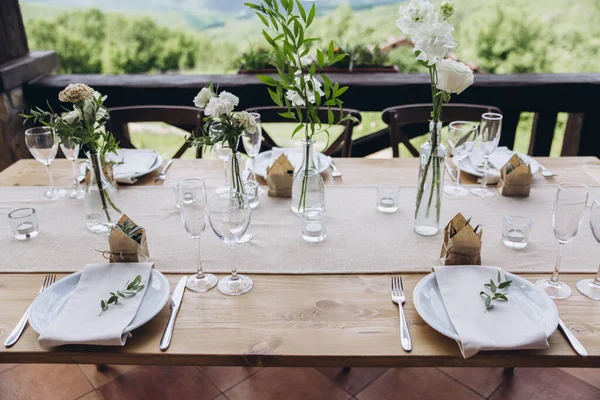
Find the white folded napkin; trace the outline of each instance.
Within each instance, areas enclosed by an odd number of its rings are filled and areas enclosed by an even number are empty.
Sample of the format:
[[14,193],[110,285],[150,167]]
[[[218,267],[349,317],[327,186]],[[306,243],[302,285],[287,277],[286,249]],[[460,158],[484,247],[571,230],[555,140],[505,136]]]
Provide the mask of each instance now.
[[[271,150],[271,161],[270,166],[281,154],[285,154],[288,159],[293,166],[295,170],[299,168],[302,164],[304,155],[301,148],[285,148],[273,147]],[[314,151],[313,156],[315,166],[318,170],[320,169],[319,160],[319,153],[315,152]]]
[[158,157],[158,153],[154,150],[132,149],[119,149],[116,154],[110,152],[107,156],[107,161],[112,161],[117,163],[113,168],[115,178],[118,183],[127,183],[132,184],[137,180],[133,175],[149,171],[156,161]]
[[[137,313],[146,292],[151,273],[152,263],[113,263],[111,264],[90,264],[86,265],[75,290],[60,313],[39,336],[39,342],[42,347],[51,347],[69,344],[81,344],[115,346],[123,346],[130,334],[123,331],[129,325]],[[101,313],[101,300],[107,300],[110,296],[110,292],[122,291],[125,287],[127,282],[133,281],[137,275],[141,275],[144,288],[132,297],[124,299],[120,298],[117,305],[110,305],[108,309]]]
[[485,289],[483,285],[493,279],[496,283],[498,271],[504,272],[497,267],[472,266],[440,266],[434,268],[435,275],[445,308],[455,329],[460,337],[459,346],[464,358],[471,357],[481,350],[541,349],[549,347],[545,333],[540,327],[535,325],[523,312],[519,303],[521,299],[508,288],[508,301],[494,301],[493,309],[485,310],[484,298],[479,293]]

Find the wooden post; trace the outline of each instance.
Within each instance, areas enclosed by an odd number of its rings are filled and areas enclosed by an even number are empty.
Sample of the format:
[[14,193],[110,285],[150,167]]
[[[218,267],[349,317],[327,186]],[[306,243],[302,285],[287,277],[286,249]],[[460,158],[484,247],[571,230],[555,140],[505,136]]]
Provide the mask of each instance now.
[[24,142],[24,130],[21,117],[19,115],[25,107],[22,88],[23,84],[41,76],[47,75],[58,66],[58,59],[56,53],[52,51],[29,52],[21,11],[17,0],[0,0],[0,171],[19,159],[30,156]]

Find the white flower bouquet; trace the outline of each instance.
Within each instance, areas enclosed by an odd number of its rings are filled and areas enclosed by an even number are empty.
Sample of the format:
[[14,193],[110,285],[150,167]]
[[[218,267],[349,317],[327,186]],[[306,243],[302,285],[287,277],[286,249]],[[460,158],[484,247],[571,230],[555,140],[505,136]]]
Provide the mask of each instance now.
[[[450,102],[451,94],[459,94],[473,83],[473,72],[468,66],[460,62],[445,58],[450,50],[454,49],[457,45],[452,36],[455,27],[447,20],[455,13],[454,4],[445,0],[438,8],[427,0],[413,0],[400,7],[400,17],[397,21],[397,27],[412,39],[417,60],[429,70],[433,108],[431,116],[429,141],[421,151],[421,166],[417,194],[415,216],[415,229],[418,233],[428,235],[438,233],[442,192],[443,166],[445,151],[440,142],[442,108],[444,103]],[[431,213],[432,205],[436,208],[435,213]],[[427,203],[422,202],[427,198]],[[421,229],[421,224],[426,227]]]

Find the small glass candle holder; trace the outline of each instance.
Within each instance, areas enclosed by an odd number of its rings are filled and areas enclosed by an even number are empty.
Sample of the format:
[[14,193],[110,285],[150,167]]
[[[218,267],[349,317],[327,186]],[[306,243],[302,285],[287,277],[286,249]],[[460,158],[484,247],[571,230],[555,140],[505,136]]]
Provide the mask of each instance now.
[[35,209],[31,208],[23,208],[12,211],[7,215],[13,232],[14,237],[18,240],[25,240],[36,237],[39,233],[39,225]]
[[257,181],[249,180],[244,183],[244,187],[250,207],[253,209],[259,206],[259,195],[258,188],[259,190],[259,185]]
[[383,213],[392,213],[396,212],[399,208],[400,196],[400,186],[392,184],[380,184],[377,188],[377,210]]
[[503,218],[503,226],[502,241],[505,246],[514,249],[522,249],[526,247],[528,243],[533,223],[530,217],[514,215],[508,215]]
[[302,238],[306,241],[312,243],[317,243],[323,241],[326,236],[326,220],[327,218],[325,210],[318,208],[308,208],[301,216],[301,222]]

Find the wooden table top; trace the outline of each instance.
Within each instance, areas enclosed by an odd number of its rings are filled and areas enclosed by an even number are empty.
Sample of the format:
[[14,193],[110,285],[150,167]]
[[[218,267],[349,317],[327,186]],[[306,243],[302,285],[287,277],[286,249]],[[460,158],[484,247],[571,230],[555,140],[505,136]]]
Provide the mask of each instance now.
[[[551,336],[549,350],[484,352],[466,360],[462,358],[456,343],[433,330],[416,313],[412,300],[412,289],[424,275],[404,274],[407,299],[405,309],[413,341],[413,351],[405,354],[400,345],[397,306],[390,301],[390,275],[253,275],[255,286],[248,294],[238,297],[225,296],[216,290],[201,294],[187,291],[177,320],[171,347],[164,353],[157,348],[169,314],[168,306],[157,317],[136,331],[123,348],[67,346],[47,351],[39,347],[36,334],[29,326],[17,344],[8,349],[0,346],[0,363],[85,363],[108,364],[198,365],[321,366],[387,366],[586,367],[600,367],[600,304],[579,294],[575,288],[576,281],[591,275],[565,274],[560,276],[573,290],[572,298],[556,301],[561,317],[591,354],[585,358],[578,356],[558,331]],[[326,175],[326,184],[371,185],[375,182],[393,181],[405,185],[415,185],[417,163],[415,159],[388,160],[342,159],[335,161],[344,174],[342,180]],[[0,274],[0,339],[4,340],[34,298],[43,279],[43,274]],[[593,158],[539,159],[544,165],[560,175],[549,180],[536,175],[535,184],[556,185],[564,177],[592,185],[600,184],[600,160]],[[165,185],[172,185],[186,177],[201,176],[211,185],[221,185],[223,170],[219,160],[178,160],[171,167]],[[32,186],[47,184],[43,167],[34,160],[22,160],[0,173],[0,186]],[[71,181],[71,168],[66,160],[57,160],[52,164],[57,185],[68,186]],[[169,274],[172,290],[181,276]],[[154,184],[153,176],[141,180],[138,184]],[[526,279],[537,280],[541,275],[525,275]]]

